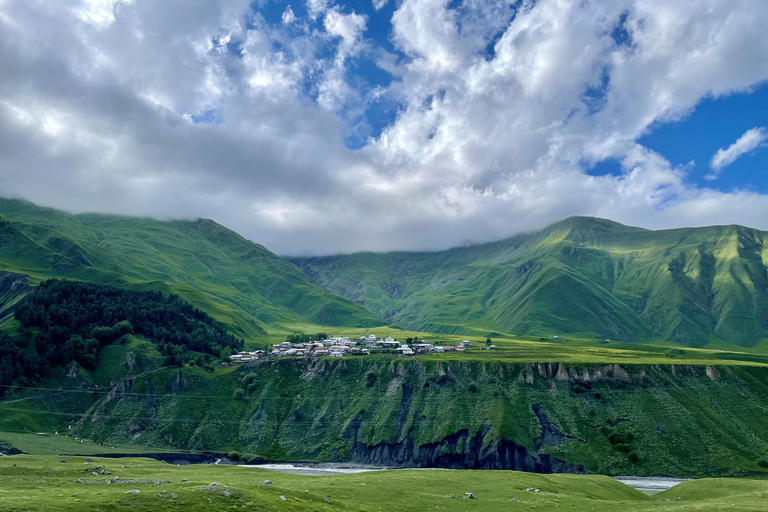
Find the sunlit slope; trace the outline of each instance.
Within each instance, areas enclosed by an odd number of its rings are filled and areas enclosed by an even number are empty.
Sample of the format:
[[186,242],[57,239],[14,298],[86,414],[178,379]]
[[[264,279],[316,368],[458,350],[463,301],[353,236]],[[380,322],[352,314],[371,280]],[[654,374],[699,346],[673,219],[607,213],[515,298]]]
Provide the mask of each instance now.
[[33,281],[50,277],[64,277],[113,284],[134,284],[142,287],[177,293],[190,302],[233,326],[242,335],[253,338],[263,334],[262,325],[296,322],[350,326],[382,323],[365,309],[347,300],[328,293],[298,270],[263,247],[209,220],[183,221],[159,221],[154,219],[87,214],[73,215],[15,200],[0,200],[0,270],[28,274]]
[[538,232],[499,242],[432,253],[355,254],[320,258],[298,258],[290,259],[329,291],[358,302],[389,321],[413,329],[460,333],[474,329],[521,333],[562,334],[577,333],[622,340],[658,338],[700,347],[714,338],[748,347],[768,336],[768,273],[765,256],[765,232],[739,226],[721,226],[651,231],[593,218],[573,217]]

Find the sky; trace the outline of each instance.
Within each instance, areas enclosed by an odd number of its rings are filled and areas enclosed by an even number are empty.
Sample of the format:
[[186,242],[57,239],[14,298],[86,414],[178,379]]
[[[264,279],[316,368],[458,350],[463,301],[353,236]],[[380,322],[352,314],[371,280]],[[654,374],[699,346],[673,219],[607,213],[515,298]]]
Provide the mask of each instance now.
[[283,255],[317,255],[369,250],[433,250],[500,239],[574,215],[590,215],[653,229],[735,223],[768,230],[768,4],[765,0],[517,0],[361,0],[353,2],[326,0],[0,0],[0,194],[74,212],[102,212],[170,218],[210,218]]

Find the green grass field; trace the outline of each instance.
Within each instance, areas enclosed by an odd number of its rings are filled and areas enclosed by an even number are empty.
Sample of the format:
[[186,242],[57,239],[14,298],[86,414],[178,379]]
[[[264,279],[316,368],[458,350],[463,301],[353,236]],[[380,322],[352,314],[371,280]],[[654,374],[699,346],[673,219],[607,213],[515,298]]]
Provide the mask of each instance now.
[[[113,453],[118,454],[129,454],[156,453],[157,449],[133,445],[113,444],[101,444],[89,439],[79,439],[71,435],[66,435],[65,431],[58,433],[48,433],[44,432],[36,433],[0,432],[0,443],[6,443],[30,455],[56,455],[67,454],[92,455]],[[163,452],[176,452],[171,449],[164,449]]]
[[[208,510],[318,511],[324,510],[385,511],[507,511],[511,510],[626,511],[762,511],[768,509],[768,482],[748,479],[707,480],[688,482],[662,493],[649,497],[608,477],[576,475],[544,475],[507,471],[399,470],[328,476],[299,476],[252,468],[207,465],[175,466],[141,458],[120,459],[38,456],[0,457],[0,510],[38,511],[129,510],[135,511]],[[474,493],[475,499],[466,498],[466,492]],[[527,492],[526,488],[537,488],[540,492]],[[259,485],[266,480],[272,481],[271,485]]]
[[[390,336],[404,343],[406,339],[416,337],[428,343],[455,346],[466,340],[472,341],[472,349],[463,353],[432,354],[416,358],[452,361],[546,362],[560,362],[570,364],[624,363],[629,364],[694,364],[698,365],[729,364],[739,364],[768,366],[768,353],[764,351],[765,344],[747,348],[725,343],[711,344],[704,348],[692,348],[673,343],[666,343],[659,341],[644,343],[632,343],[598,340],[593,337],[577,337],[565,335],[543,337],[539,336],[486,333],[472,335],[444,334],[407,330],[391,326],[364,328],[349,328],[327,327],[310,324],[295,323],[286,325],[279,329],[268,328],[267,343],[274,344],[282,342],[289,332],[315,333],[326,332],[332,336],[349,336],[352,340],[364,335],[374,334],[380,337]],[[487,337],[492,338],[492,343],[497,346],[497,350],[485,350]],[[257,347],[253,343],[249,348]]]

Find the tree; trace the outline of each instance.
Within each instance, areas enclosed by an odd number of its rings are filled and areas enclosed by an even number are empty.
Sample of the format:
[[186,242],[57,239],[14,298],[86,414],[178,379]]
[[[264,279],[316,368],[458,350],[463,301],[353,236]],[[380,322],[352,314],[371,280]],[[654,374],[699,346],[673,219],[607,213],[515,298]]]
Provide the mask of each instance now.
[[490,337],[488,337],[485,342],[487,348],[488,347],[491,345],[492,345],[492,341]]
[[134,330],[133,326],[128,320],[124,320],[119,322],[113,326],[113,329],[116,337],[121,337],[127,334],[133,334]]
[[228,346],[223,348],[220,354],[220,359],[225,362],[228,362],[232,353],[232,349]]
[[[166,296],[158,292],[131,290],[91,283],[62,280],[49,280],[40,284],[35,292],[17,303],[14,316],[20,325],[17,338],[12,344],[14,348],[10,350],[7,340],[0,335],[0,362],[8,355],[8,360],[0,364],[0,379],[15,379],[17,375],[33,380],[42,378],[56,365],[67,364],[73,360],[88,368],[93,367],[101,348],[128,334],[142,336],[156,343],[160,351],[166,358],[166,364],[181,365],[191,358],[190,351],[199,352],[215,356],[221,353],[223,347],[240,351],[244,342],[230,334],[223,324],[174,295]],[[30,347],[34,347],[37,357],[27,356]]]

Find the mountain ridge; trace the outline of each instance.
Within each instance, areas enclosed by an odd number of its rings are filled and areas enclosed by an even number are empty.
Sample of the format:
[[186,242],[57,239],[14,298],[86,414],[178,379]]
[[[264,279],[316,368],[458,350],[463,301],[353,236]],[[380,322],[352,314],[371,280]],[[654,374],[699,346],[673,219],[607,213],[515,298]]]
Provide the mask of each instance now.
[[355,326],[381,324],[380,320],[359,305],[328,293],[293,266],[258,244],[208,219],[163,221],[150,218],[94,214],[73,214],[36,206],[28,201],[0,199],[0,270],[29,276],[32,284],[51,278],[65,278],[174,293],[230,325],[239,336],[252,340],[266,336],[266,326],[300,323]]
[[412,329],[459,333],[482,329],[519,334],[578,334],[630,341],[655,338],[697,347],[718,340],[749,347],[768,336],[768,233],[737,225],[677,228],[655,231],[592,217],[570,217],[535,232],[521,234],[500,241],[430,252],[358,253],[310,258],[287,258],[330,292],[358,302],[391,323]]

